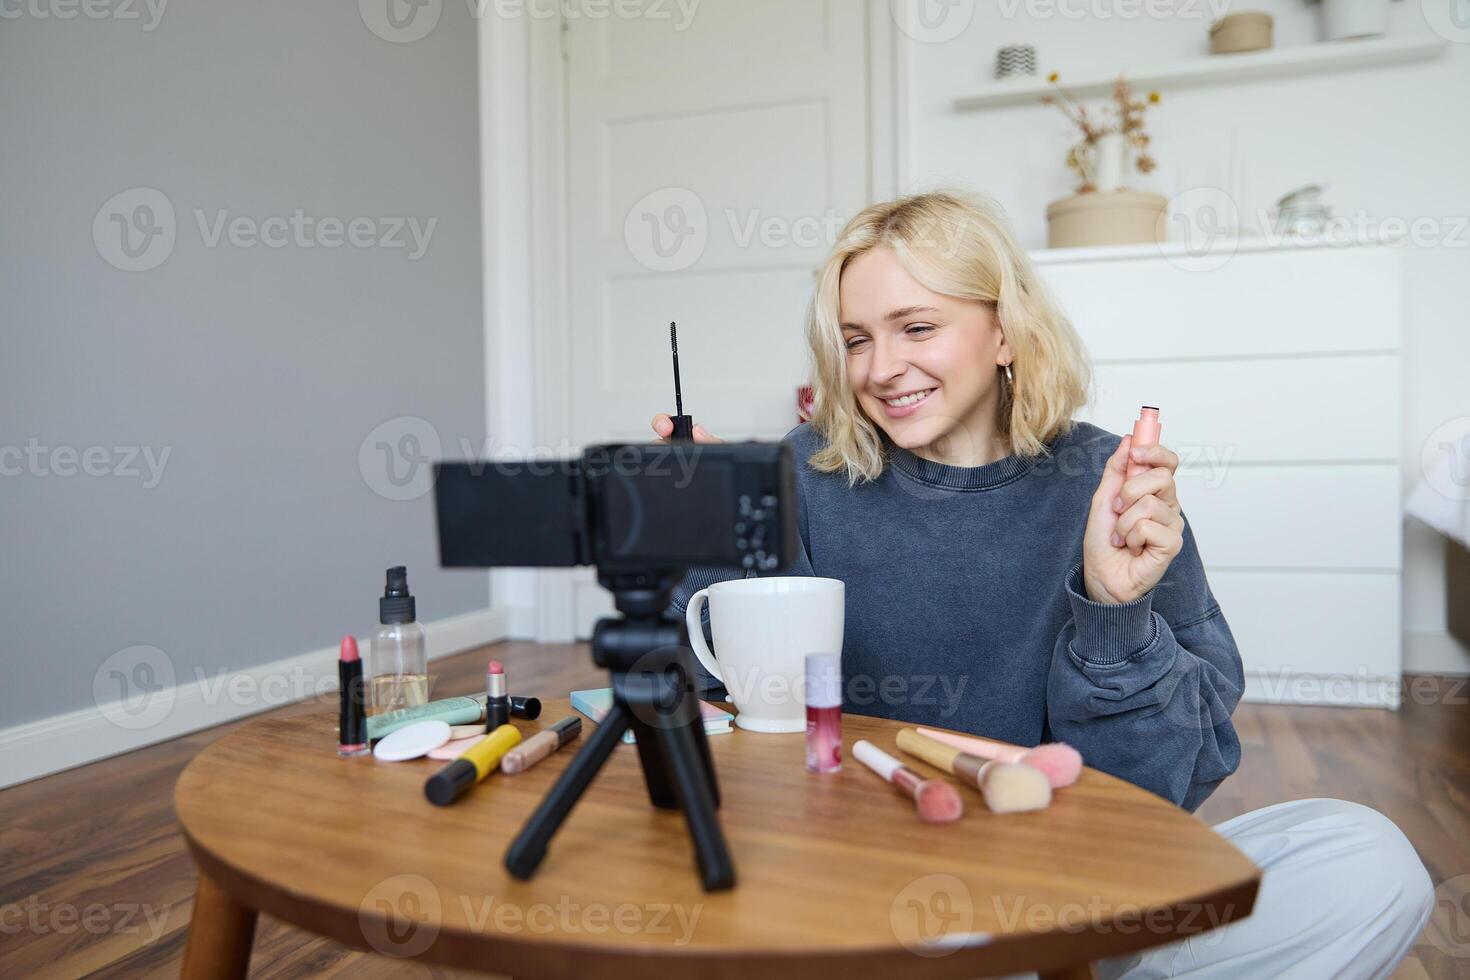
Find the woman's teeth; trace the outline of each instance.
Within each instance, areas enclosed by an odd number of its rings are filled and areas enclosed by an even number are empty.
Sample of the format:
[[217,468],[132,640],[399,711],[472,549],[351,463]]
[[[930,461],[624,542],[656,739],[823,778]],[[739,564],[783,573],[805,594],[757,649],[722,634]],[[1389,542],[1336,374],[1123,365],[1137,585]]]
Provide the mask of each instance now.
[[935,389],[928,389],[923,391],[907,395],[893,399],[884,399],[885,403],[892,407],[905,407],[916,404],[926,399]]

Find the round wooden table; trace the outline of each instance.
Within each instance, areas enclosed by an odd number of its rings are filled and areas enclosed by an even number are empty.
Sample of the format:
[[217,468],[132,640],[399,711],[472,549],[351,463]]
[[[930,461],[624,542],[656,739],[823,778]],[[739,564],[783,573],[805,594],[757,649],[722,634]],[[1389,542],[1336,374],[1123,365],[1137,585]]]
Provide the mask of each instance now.
[[[347,760],[335,757],[335,716],[324,713],[257,721],[218,740],[193,759],[176,784],[175,807],[200,875],[183,970],[185,977],[245,976],[258,911],[355,947],[524,978],[609,977],[713,978],[788,977],[965,977],[1035,970],[1050,978],[1091,976],[1090,961],[1176,940],[1249,915],[1261,875],[1253,863],[1196,817],[1130,784],[1089,768],[1042,812],[995,816],[974,789],[961,789],[967,813],[947,826],[921,823],[908,799],[850,758],[851,743],[866,738],[896,755],[897,722],[850,715],[844,718],[844,771],[827,777],[804,769],[804,736],[734,732],[709,737],[723,799],[719,813],[737,868],[736,888],[707,894],[700,887],[682,814],[650,806],[634,746],[621,744],[556,837],[537,875],[528,883],[511,878],[501,865],[506,846],[591,730],[527,773],[494,773],[453,806],[439,809],[425,800],[423,783],[443,762],[382,763],[370,756]],[[573,712],[565,699],[548,701],[538,721],[516,721],[525,735]],[[918,772],[938,774],[920,761],[904,758]]]

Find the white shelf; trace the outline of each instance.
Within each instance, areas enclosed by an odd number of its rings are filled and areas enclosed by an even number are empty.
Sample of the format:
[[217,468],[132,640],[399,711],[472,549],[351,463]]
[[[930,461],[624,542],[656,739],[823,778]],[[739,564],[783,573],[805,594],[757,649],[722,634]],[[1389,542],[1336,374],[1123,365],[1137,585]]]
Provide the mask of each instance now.
[[[1405,39],[1391,38],[1330,42],[1238,54],[1217,55],[1151,68],[1130,68],[1109,72],[1091,72],[1078,76],[1063,73],[1060,81],[1072,96],[1086,97],[1110,93],[1118,75],[1124,73],[1135,92],[1161,87],[1171,90],[1193,86],[1306,75],[1366,67],[1428,61],[1440,56],[1449,43],[1438,37]],[[954,108],[963,111],[1036,102],[1054,91],[1043,72],[1036,77],[993,82],[973,92],[954,98]]]

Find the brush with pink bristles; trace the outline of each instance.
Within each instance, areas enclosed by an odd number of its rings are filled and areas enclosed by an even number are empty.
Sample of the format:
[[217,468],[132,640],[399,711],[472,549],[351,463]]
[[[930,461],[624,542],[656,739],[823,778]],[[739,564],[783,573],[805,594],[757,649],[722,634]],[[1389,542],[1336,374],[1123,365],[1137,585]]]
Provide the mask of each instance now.
[[1052,789],[1072,785],[1079,778],[1083,764],[1082,757],[1076,749],[1064,743],[1048,743],[1030,749],[1001,742],[972,736],[967,736],[935,729],[920,727],[917,731],[926,737],[939,741],[972,755],[1005,762],[1026,764],[1042,771],[1047,777]]
[[859,740],[853,747],[853,756],[882,778],[912,796],[919,815],[924,821],[937,823],[957,820],[963,813],[963,802],[954,786],[941,779],[926,779],[904,765],[900,761],[866,740]]

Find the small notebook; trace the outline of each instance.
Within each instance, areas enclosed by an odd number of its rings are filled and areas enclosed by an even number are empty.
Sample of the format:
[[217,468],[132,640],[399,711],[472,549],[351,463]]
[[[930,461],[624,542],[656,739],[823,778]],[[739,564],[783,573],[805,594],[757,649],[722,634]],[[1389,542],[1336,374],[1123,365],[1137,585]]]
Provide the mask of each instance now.
[[[604,688],[570,692],[570,702],[572,707],[585,715],[595,722],[600,722],[612,705],[612,688]],[[711,735],[727,733],[731,730],[732,714],[706,701],[700,700],[700,706],[706,734]],[[626,743],[632,744],[636,741],[631,728],[624,733],[622,740]]]

